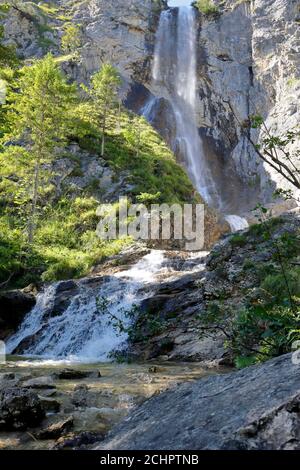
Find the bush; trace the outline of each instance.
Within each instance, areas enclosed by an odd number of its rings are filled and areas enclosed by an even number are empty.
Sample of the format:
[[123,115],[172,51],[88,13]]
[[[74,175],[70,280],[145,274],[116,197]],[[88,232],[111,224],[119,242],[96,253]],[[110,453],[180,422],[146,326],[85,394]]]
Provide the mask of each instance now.
[[215,15],[218,13],[219,13],[218,7],[210,0],[196,0],[195,5],[196,9],[197,7],[199,11],[205,15],[209,16],[210,15]]

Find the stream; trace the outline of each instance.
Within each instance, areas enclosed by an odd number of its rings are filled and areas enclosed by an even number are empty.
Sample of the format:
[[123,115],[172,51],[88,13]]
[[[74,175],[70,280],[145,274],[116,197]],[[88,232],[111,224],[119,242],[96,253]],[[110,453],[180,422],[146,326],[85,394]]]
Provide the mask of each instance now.
[[[14,373],[16,378],[22,382],[35,377],[46,377],[50,378],[67,367],[76,370],[101,371],[101,377],[70,380],[53,379],[53,388],[48,390],[44,388],[34,390],[41,396],[51,396],[51,400],[57,401],[60,407],[59,413],[48,412],[46,418],[39,427],[20,432],[0,432],[0,449],[17,449],[21,450],[36,449],[50,449],[61,448],[66,449],[74,447],[74,437],[85,436],[89,443],[83,448],[89,448],[95,441],[99,442],[108,431],[125,417],[133,407],[142,403],[150,397],[179,383],[194,380],[205,375],[216,373],[212,370],[206,370],[196,363],[157,363],[135,364],[95,363],[94,364],[74,363],[70,361],[37,360],[29,359],[24,357],[10,356],[6,365],[1,366],[1,372]],[[73,420],[73,425],[71,430],[63,435],[60,439],[36,439],[35,435],[40,429],[44,429],[52,423],[71,416]]]

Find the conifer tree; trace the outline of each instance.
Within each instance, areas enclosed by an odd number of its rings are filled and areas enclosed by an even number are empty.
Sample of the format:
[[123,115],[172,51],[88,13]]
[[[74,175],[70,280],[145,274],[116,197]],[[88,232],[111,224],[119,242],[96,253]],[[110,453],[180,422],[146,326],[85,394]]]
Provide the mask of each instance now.
[[95,118],[101,130],[102,135],[101,150],[101,155],[103,158],[105,151],[105,136],[107,129],[109,115],[117,111],[119,104],[118,93],[121,83],[120,77],[116,69],[110,64],[104,64],[101,69],[92,76],[90,88],[84,88],[92,100],[93,101]]
[[8,118],[10,123],[11,133],[6,139],[22,141],[26,147],[33,165],[32,180],[32,188],[30,200],[30,209],[28,219],[28,242],[33,243],[40,187],[40,177],[42,165],[50,162],[54,158],[55,150],[64,140],[66,132],[66,117],[68,108],[74,99],[75,89],[74,85],[69,85],[52,56],[48,54],[45,58],[37,61],[32,65],[24,68],[18,81],[18,90],[11,99],[8,114]]

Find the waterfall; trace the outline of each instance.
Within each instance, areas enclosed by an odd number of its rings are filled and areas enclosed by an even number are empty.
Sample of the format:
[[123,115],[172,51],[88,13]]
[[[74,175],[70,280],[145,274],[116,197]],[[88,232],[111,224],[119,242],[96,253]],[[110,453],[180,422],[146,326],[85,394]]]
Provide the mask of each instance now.
[[213,181],[204,160],[203,155],[202,143],[199,135],[196,123],[196,104],[197,100],[196,91],[196,29],[194,8],[190,7],[180,7],[176,18],[172,10],[163,11],[161,15],[157,35],[152,75],[153,75],[153,86],[161,91],[171,104],[176,122],[176,132],[175,149],[184,161],[188,173],[195,186],[205,200],[210,202],[213,186]]
[[243,230],[249,227],[249,225],[247,219],[236,215],[227,215],[225,218],[226,222],[227,221],[230,226],[232,232],[237,232],[235,231]]
[[[181,6],[166,10],[161,13],[157,32],[152,73],[152,87],[155,96],[150,98],[143,108],[142,113],[149,122],[153,122],[155,117],[155,107],[160,98],[164,98],[171,106],[175,120],[176,134],[173,145],[173,149],[183,163],[194,186],[207,204],[223,212],[224,204],[216,185],[208,163],[205,154],[197,123],[197,104],[198,100],[197,85],[197,26],[195,8],[191,6]],[[247,220],[237,215],[229,215],[225,217],[233,232],[248,226]]]
[[[183,160],[189,176],[195,187],[206,202],[216,205],[217,193],[211,173],[205,161],[201,139],[198,131],[196,111],[197,97],[196,23],[194,7],[178,7],[178,13],[174,16],[174,10],[170,9],[162,12],[157,33],[153,67],[152,71],[153,87],[161,95],[168,100],[172,107],[176,122],[176,134],[174,150]],[[143,109],[144,116],[150,121],[156,99],[151,99]]]
[[147,296],[157,273],[162,269],[164,260],[163,251],[152,251],[128,270],[104,277],[98,287],[90,286],[86,279],[77,281],[78,293],[74,295],[69,306],[61,314],[53,316],[49,315],[54,303],[61,282],[46,288],[44,292],[39,294],[35,306],[24,320],[19,330],[7,343],[7,353],[13,353],[21,345],[21,353],[28,356],[35,356],[52,359],[65,359],[87,361],[107,361],[113,351],[120,349],[126,343],[128,336],[126,329],[130,326],[132,319],[130,312]]

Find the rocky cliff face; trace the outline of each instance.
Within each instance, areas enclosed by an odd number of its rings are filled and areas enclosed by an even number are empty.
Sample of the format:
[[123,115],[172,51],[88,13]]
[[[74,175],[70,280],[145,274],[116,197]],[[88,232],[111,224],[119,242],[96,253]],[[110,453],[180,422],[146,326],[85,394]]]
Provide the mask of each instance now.
[[[216,0],[219,10],[217,15],[198,15],[199,28],[198,45],[198,126],[203,139],[205,151],[218,184],[227,188],[224,197],[228,199],[228,205],[249,210],[259,198],[268,202],[276,185],[287,188],[288,184],[269,168],[264,168],[247,138],[247,133],[251,133],[254,140],[259,139],[258,131],[250,130],[247,121],[250,114],[261,114],[272,132],[279,134],[295,127],[299,121],[300,74],[299,69],[299,5],[297,0],[227,0],[223,2]],[[151,71],[155,38],[160,12],[168,6],[165,0],[134,0],[130,2],[111,0],[86,0],[82,1],[56,0],[57,12],[49,15],[30,2],[22,2],[15,0],[14,4],[22,4],[22,11],[15,8],[6,23],[6,35],[8,40],[17,44],[19,52],[26,57],[42,55],[46,46],[59,55],[59,41],[65,21],[63,14],[77,24],[81,24],[82,38],[81,62],[77,65],[64,63],[66,70],[79,80],[85,80],[105,61],[110,61],[117,65],[124,80],[124,93],[129,107],[139,112],[152,94],[159,94],[159,90],[151,88]],[[172,138],[172,120],[167,102],[160,102],[156,112],[155,124],[169,142]],[[290,150],[297,148],[295,143]]]
[[[220,1],[220,15],[213,17],[202,17],[199,38],[199,126],[203,132],[204,138],[209,141],[225,164],[232,163],[233,169],[242,180],[256,184],[264,198],[268,198],[274,186],[268,182],[268,177],[257,157],[245,134],[249,129],[241,131],[240,123],[245,123],[251,114],[259,114],[263,116],[271,132],[277,135],[295,127],[299,122],[299,96],[300,92],[299,69],[299,3],[295,0],[252,0],[246,1],[229,0],[225,3]],[[272,179],[282,186],[287,188],[287,184],[271,171]],[[259,137],[256,131],[251,131],[254,141]]]

